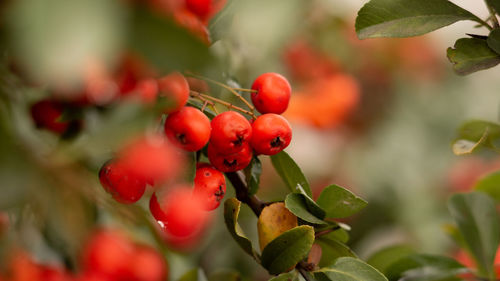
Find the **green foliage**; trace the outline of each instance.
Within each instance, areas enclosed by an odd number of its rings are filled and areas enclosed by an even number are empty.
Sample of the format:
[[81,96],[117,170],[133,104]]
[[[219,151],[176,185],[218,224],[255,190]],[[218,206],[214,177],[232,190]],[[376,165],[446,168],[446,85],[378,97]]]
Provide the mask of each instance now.
[[484,147],[496,150],[496,146],[500,140],[500,125],[495,123],[486,121],[478,120],[473,120],[464,123],[458,130],[458,135],[453,144],[453,152],[457,155],[468,154],[474,152],[477,148]]
[[497,29],[492,30],[488,36],[487,41],[488,46],[494,51],[498,54],[500,54],[500,29],[497,28]]
[[468,247],[468,249],[473,255],[478,265],[481,274],[485,275],[486,277],[491,278],[495,273],[493,264],[496,252],[500,242],[500,220],[496,212],[495,201],[483,193],[476,192],[465,194],[454,194],[450,199],[448,203],[448,208],[458,227]]
[[[302,194],[296,193],[291,193],[287,195],[285,201],[285,205],[287,209],[299,218],[307,222],[320,225],[328,223],[323,220],[325,212],[318,206],[317,211],[311,210],[307,203],[306,203],[307,197]],[[323,215],[318,217],[315,213],[322,213]],[[311,206],[317,205],[311,200],[315,204]]]
[[277,276],[268,280],[269,281],[299,281],[299,279],[297,273],[291,272],[289,273],[284,273]]
[[497,201],[497,205],[500,201],[500,171],[496,171],[496,172],[491,173],[482,178],[475,184],[474,189],[474,190],[481,191],[488,194],[490,196]]
[[390,281],[402,280],[423,281],[450,281],[461,280],[455,277],[461,273],[469,271],[459,263],[449,257],[418,254],[413,254],[402,258],[388,267],[385,273],[387,277]]
[[271,160],[274,167],[277,172],[290,190],[291,191],[297,193],[304,193],[311,197],[312,195],[309,184],[307,180],[301,170],[295,162],[284,150],[279,153],[271,156]]
[[346,189],[336,185],[331,185],[324,188],[317,200],[318,205],[322,207],[326,212],[326,217],[331,218],[344,218],[352,215],[358,212],[366,206],[367,202]]
[[476,38],[461,38],[455,42],[454,48],[448,48],[447,53],[448,60],[453,63],[453,67],[456,73],[460,75],[467,75],[477,71],[490,68],[500,63],[500,56],[488,46],[487,40]]
[[358,259],[350,257],[344,257],[337,259],[333,265],[329,267],[320,269],[314,273],[315,278],[320,281],[329,281],[327,280],[336,281],[387,281],[387,278],[382,275],[381,273],[371,266]]
[[478,20],[476,16],[448,1],[444,0],[429,0],[425,1],[419,0],[372,0],[360,9],[355,25],[358,36],[361,39],[380,37],[407,37],[421,35],[433,31],[461,20]]
[[367,263],[374,267],[382,273],[386,274],[387,269],[394,263],[403,258],[411,254],[415,253],[414,249],[406,245],[394,245],[396,246],[391,246],[380,250],[371,255],[367,260]]
[[239,213],[240,212],[241,202],[234,198],[228,198],[224,203],[224,220],[227,228],[233,238],[243,250],[254,258],[258,261],[261,260],[259,256],[253,248],[251,242],[242,232],[237,222]]
[[181,277],[178,281],[209,281],[201,268],[195,268],[191,270],[190,270],[183,275]]
[[327,238],[322,236],[315,241],[321,247],[322,251],[322,255],[319,264],[320,267],[328,267],[333,266],[336,259],[342,257],[352,257],[357,258],[357,255],[347,246],[341,242],[336,239]]
[[251,196],[257,192],[260,185],[260,176],[262,172],[262,165],[258,157],[254,156],[250,164],[244,170],[246,183],[248,188],[248,192]]
[[267,269],[270,274],[278,274],[287,271],[301,260],[306,257],[314,241],[314,231],[312,227],[304,225],[296,227],[285,232],[270,242],[262,251],[262,265]]

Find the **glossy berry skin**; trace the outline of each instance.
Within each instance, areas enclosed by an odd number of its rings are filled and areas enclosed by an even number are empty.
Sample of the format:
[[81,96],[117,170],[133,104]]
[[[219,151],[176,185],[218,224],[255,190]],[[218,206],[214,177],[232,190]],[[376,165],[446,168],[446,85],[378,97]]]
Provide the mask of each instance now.
[[50,100],[42,100],[30,106],[31,115],[35,123],[38,128],[43,128],[58,134],[62,134],[68,129],[69,125],[69,121],[61,121],[58,119],[62,116],[64,108],[62,104],[56,101]]
[[216,209],[220,204],[226,192],[226,184],[224,175],[219,171],[207,163],[202,163],[197,165],[196,173],[194,181],[194,193],[199,194],[204,201],[203,206],[205,210],[210,211]]
[[189,97],[189,91],[190,91],[188,83],[184,76],[178,72],[173,72],[159,79],[158,82],[159,95],[164,97],[169,100],[169,105],[167,109],[165,109],[165,113],[170,113],[178,111],[185,106]]
[[138,246],[134,251],[134,255],[129,263],[128,268],[128,280],[141,281],[162,281],[167,280],[168,272],[168,267],[166,263],[164,258],[153,248],[148,246]]
[[252,134],[252,127],[249,121],[239,113],[232,111],[227,111],[218,115],[212,119],[211,124],[212,130],[210,139],[210,143],[219,151],[225,152],[226,154],[235,153],[239,151],[243,148],[243,144],[249,142]]
[[191,188],[182,186],[177,186],[160,193],[156,193],[156,202],[150,203],[150,209],[154,217],[164,225],[164,229],[167,234],[176,237],[186,237],[195,235],[202,229],[208,218],[207,213],[202,209],[203,205],[203,201],[197,194],[193,194]]
[[233,172],[244,169],[251,162],[252,156],[252,149],[248,143],[244,143],[241,150],[238,152],[230,154],[225,154],[225,152],[217,150],[214,146],[209,143],[207,153],[210,163],[218,170],[222,172]]
[[207,116],[197,109],[192,107],[183,107],[182,109],[169,115],[166,120],[165,125],[165,133],[171,142],[178,147],[188,151],[197,151],[204,147],[210,139],[211,130],[210,121]]
[[101,168],[99,172],[99,179],[102,186],[107,192],[111,194],[116,201],[126,204],[130,204],[139,200],[145,192],[146,183],[143,179],[133,175],[118,162],[114,161],[107,161]]
[[101,230],[93,235],[87,243],[82,258],[82,263],[84,271],[92,271],[108,278],[117,279],[122,278],[127,276],[129,263],[134,254],[134,245],[123,233],[113,230]]
[[279,115],[270,113],[259,116],[252,124],[253,132],[251,141],[251,145],[255,152],[259,154],[269,155],[273,155],[278,153],[288,146],[290,144],[292,136],[292,131],[289,122],[283,117]]
[[251,99],[256,109],[262,114],[271,113],[281,114],[287,109],[291,94],[291,87],[287,79],[281,75],[276,73],[264,73],[257,78],[252,85],[252,90],[256,90],[258,92],[252,92]]

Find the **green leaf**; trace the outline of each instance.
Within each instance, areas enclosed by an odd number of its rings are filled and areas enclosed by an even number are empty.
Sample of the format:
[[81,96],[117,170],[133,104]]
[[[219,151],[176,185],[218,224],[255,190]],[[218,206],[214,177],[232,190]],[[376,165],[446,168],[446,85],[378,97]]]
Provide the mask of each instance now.
[[321,247],[322,253],[321,259],[319,263],[319,267],[326,267],[333,266],[336,259],[342,257],[352,257],[357,258],[357,255],[346,245],[341,242],[334,239],[329,239],[322,236],[316,239],[316,243]]
[[448,203],[449,210],[470,250],[477,262],[480,272],[490,277],[495,274],[493,265],[497,249],[500,242],[500,227],[499,218],[497,214],[494,200],[485,194],[478,192],[463,194],[454,194],[450,199]]
[[[287,195],[285,201],[285,205],[288,210],[295,215],[301,219],[310,223],[315,224],[328,224],[323,219],[318,217],[311,211],[309,211],[308,205],[306,202],[306,196],[302,194],[296,193],[291,193]],[[325,212],[318,206],[320,212],[321,210],[324,218]],[[315,213],[319,213],[316,210]],[[314,201],[310,200],[315,204]]]
[[314,229],[310,226],[305,225],[296,227],[285,232],[270,242],[262,251],[262,265],[267,269],[270,274],[277,274],[285,272],[301,260],[306,257],[314,241]]
[[144,57],[150,63],[163,73],[169,72],[173,70],[186,70],[195,71],[203,69],[207,65],[213,62],[213,58],[209,51],[207,46],[200,40],[192,35],[185,29],[176,25],[166,17],[151,12],[150,9],[135,7],[131,22],[131,33],[129,37],[129,42],[130,48]]
[[447,53],[448,58],[453,65],[455,72],[460,75],[467,75],[475,72],[493,67],[500,63],[500,56],[489,47],[486,40],[475,38],[461,38],[455,42],[454,48],[448,48]]
[[474,190],[481,191],[488,194],[490,196],[498,202],[496,203],[500,202],[500,171],[496,171],[496,172],[491,173],[483,177],[478,181],[474,187]]
[[255,194],[258,190],[260,183],[260,176],[262,172],[262,165],[258,157],[254,156],[252,159],[251,163],[244,169],[245,177],[248,189],[249,189],[248,193],[251,195]]
[[237,0],[228,0],[223,10],[216,15],[210,22],[208,27],[210,35],[213,43],[223,38],[229,34],[231,29],[235,13],[234,13],[236,5]]
[[187,162],[185,166],[186,174],[185,173],[185,178],[186,182],[194,182],[194,181],[196,174],[196,163],[197,165],[196,158],[196,152],[188,152],[190,153],[186,153],[186,156]]
[[237,221],[241,206],[241,202],[234,198],[230,198],[225,201],[224,206],[224,218],[226,226],[228,230],[234,239],[243,250],[250,255],[257,261],[261,260],[259,256],[253,248],[251,242],[242,232],[238,225]]
[[291,272],[289,273],[284,273],[270,279],[267,281],[299,281],[298,274],[295,272]]
[[487,41],[488,46],[498,54],[500,54],[500,29],[497,28],[497,29],[492,30],[488,36]]
[[[343,243],[347,243],[349,240],[349,235],[347,231],[344,228],[343,229],[341,224],[336,224],[342,228],[340,228],[335,230],[327,234],[322,235],[321,238],[329,239],[331,240],[335,240],[339,241]],[[321,230],[316,230],[316,232],[319,232]]]
[[496,145],[500,142],[500,125],[492,122],[479,120],[472,120],[466,122],[459,127],[458,132],[458,136],[453,144],[453,150],[455,154],[459,155],[471,153],[478,148],[482,147],[486,147],[496,149]]
[[399,280],[404,277],[404,280],[441,281],[448,280],[446,281],[456,280],[454,277],[458,274],[468,271],[459,263],[451,258],[443,256],[439,256],[419,254],[414,254],[405,257],[394,263],[386,269],[385,273],[388,279],[392,281]]
[[355,25],[356,31],[360,39],[380,37],[410,37],[424,34],[462,20],[479,20],[476,16],[448,1],[444,0],[371,0],[361,8],[358,14]]
[[298,166],[295,162],[285,151],[281,151],[281,152],[270,157],[273,165],[275,169],[279,175],[288,187],[292,192],[299,193],[303,192],[312,198],[312,193],[308,182],[304,175]]
[[373,267],[358,259],[350,257],[341,257],[336,260],[333,266],[327,268],[323,268],[315,272],[314,275],[319,280],[346,281],[387,281],[387,278],[384,276]]
[[324,188],[317,200],[317,204],[326,211],[326,217],[331,218],[342,218],[350,216],[358,212],[366,206],[367,202],[361,198],[357,196],[350,191],[346,189],[336,185],[331,185]]
[[182,275],[178,281],[208,281],[202,269],[200,268],[195,268],[191,270],[187,271],[183,276]]
[[399,260],[411,254],[415,253],[415,250],[410,247],[406,245],[397,245],[384,248],[376,252],[369,258],[368,257],[367,263],[371,265],[381,272],[385,274],[388,268],[393,264]]

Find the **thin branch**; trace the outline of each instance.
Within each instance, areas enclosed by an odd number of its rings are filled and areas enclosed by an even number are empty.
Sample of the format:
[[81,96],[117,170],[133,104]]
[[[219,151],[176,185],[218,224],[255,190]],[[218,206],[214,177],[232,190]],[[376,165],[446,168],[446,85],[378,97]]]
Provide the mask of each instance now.
[[495,11],[488,3],[486,0],[485,1],[485,3],[487,7],[490,14],[490,18],[493,24],[494,29],[495,28],[499,28],[500,26],[499,22],[496,16]]
[[250,207],[258,218],[263,209],[267,204],[263,201],[258,198],[257,196],[248,194],[248,189],[241,177],[237,172],[231,172],[225,174],[233,186],[236,192],[236,196],[238,200],[246,204]]
[[254,119],[256,118],[255,114],[252,112],[244,109],[222,100],[211,96],[206,94],[204,94],[194,91],[191,90],[190,93],[192,97],[194,97],[198,98],[203,101],[207,101],[207,100],[224,105],[230,109],[233,109],[241,112],[250,116]]
[[308,273],[305,269],[301,268],[297,268],[297,269],[299,272],[303,277],[306,281],[314,281],[314,279],[311,279],[310,275]]
[[[195,74],[188,72],[189,73],[185,73],[185,75],[190,76],[212,83],[221,87],[229,91],[230,92],[243,102],[252,112],[254,111],[254,107],[244,98],[238,93],[235,90],[235,89],[229,86],[214,80]],[[245,89],[245,90],[249,91],[246,89]],[[243,89],[238,89],[241,90]]]
[[341,228],[340,226],[335,226],[335,227],[321,231],[320,231],[316,233],[315,234],[315,238],[317,238],[332,232],[337,230]]

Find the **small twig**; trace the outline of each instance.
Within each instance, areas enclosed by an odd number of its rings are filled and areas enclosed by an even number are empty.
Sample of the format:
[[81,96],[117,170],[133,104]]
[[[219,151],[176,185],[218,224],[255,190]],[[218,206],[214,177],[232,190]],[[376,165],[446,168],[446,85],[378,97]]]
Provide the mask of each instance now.
[[256,118],[255,114],[252,112],[239,107],[227,102],[217,98],[191,90],[190,92],[191,96],[198,98],[203,101],[207,101],[207,100],[224,105],[230,109],[233,109],[241,112],[250,116],[254,119]]
[[231,88],[236,91],[247,92],[254,93],[258,92],[257,90],[242,88]]
[[341,228],[340,226],[336,226],[330,229],[323,230],[316,233],[315,234],[315,238],[317,238],[332,232],[337,230]]
[[496,16],[495,11],[488,3],[486,0],[485,3],[487,7],[490,14],[490,18],[493,24],[494,29],[495,28],[499,28],[500,26],[499,22]]
[[297,269],[299,272],[303,277],[306,281],[312,281],[315,279],[311,279],[311,278],[307,271],[303,268],[297,268]]
[[246,204],[250,207],[258,218],[263,209],[267,204],[254,195],[248,195],[248,189],[246,185],[240,176],[237,172],[231,172],[226,174],[227,178],[229,179],[234,188],[236,192],[236,196],[238,200]]
[[190,76],[212,83],[221,87],[229,91],[230,92],[243,102],[252,112],[254,111],[254,107],[244,98],[241,95],[235,91],[235,89],[229,86],[214,80],[198,75],[191,73],[185,73],[185,75]]
[[207,100],[206,99],[201,109],[202,112],[204,112],[207,105],[208,105],[209,101]]

